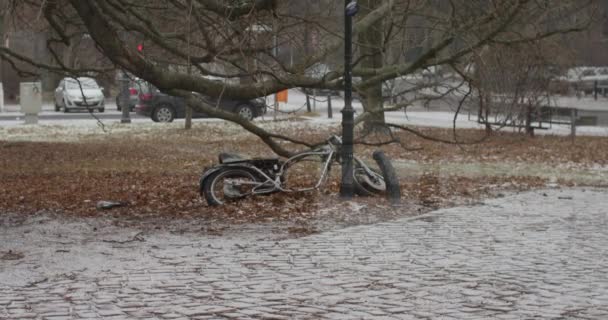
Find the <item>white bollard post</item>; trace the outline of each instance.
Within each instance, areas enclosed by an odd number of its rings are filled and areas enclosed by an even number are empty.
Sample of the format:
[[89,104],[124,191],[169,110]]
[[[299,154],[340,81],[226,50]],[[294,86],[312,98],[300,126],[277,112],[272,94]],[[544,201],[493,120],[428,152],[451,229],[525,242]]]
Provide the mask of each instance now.
[[25,114],[25,124],[38,124],[38,115],[42,109],[42,87],[41,82],[24,82],[20,84],[20,100],[21,112]]
[[577,116],[578,110],[574,108],[571,108],[571,137],[574,139],[576,136],[576,126]]

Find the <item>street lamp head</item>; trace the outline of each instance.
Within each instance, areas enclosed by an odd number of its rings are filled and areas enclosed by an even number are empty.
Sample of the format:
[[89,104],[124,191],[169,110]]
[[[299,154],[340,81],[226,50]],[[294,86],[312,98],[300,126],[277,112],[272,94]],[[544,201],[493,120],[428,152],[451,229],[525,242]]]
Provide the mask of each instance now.
[[356,0],[353,0],[347,4],[345,10],[345,12],[346,16],[351,17],[355,16],[358,12],[359,8],[359,6]]

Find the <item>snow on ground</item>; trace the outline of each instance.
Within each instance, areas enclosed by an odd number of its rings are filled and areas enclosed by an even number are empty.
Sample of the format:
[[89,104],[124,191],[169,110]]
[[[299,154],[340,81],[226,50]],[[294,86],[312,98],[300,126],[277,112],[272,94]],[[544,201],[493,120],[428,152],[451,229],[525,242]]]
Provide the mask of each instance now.
[[[87,113],[80,113],[80,117],[71,119],[64,117],[53,110],[53,105],[45,105],[41,114],[48,117],[40,120],[38,125],[24,125],[23,116],[19,111],[19,106],[8,105],[0,116],[0,139],[37,140],[46,140],[55,138],[61,133],[63,140],[69,140],[78,135],[109,134],[117,134],[134,129],[146,131],[152,131],[160,128],[179,128],[183,127],[184,120],[177,119],[173,124],[162,124],[152,123],[151,119],[133,117],[131,125],[120,124],[120,120],[105,120],[97,121],[93,116],[83,117]],[[327,115],[327,97],[316,97],[316,109],[313,97],[311,101],[313,113],[306,113],[306,96],[298,90],[289,90],[289,103],[281,103],[276,114],[271,109],[265,116],[254,120],[269,130],[294,126],[311,127],[333,125],[339,125],[341,120],[340,110],[344,108],[344,100],[339,97],[332,97],[333,118],[329,119]],[[386,112],[386,118],[388,122],[409,126],[452,128],[454,124],[454,113],[450,111],[430,111],[421,107],[413,107],[409,112]],[[601,100],[596,101],[590,98],[561,98],[556,100],[556,104],[564,106],[574,106],[582,110],[599,111],[608,110],[608,102]],[[477,123],[475,116],[464,112],[456,118],[456,128],[464,128],[483,129],[483,125]],[[608,127],[578,126],[576,135],[595,136],[608,136]],[[569,125],[554,125],[548,130],[537,130],[537,134],[569,135],[571,130]],[[229,125],[223,121],[216,119],[194,119],[195,123],[217,124],[223,126]],[[296,113],[307,121],[299,122],[286,121],[276,122],[268,121],[278,119],[285,119]],[[360,102],[354,101],[355,117],[362,112],[362,106]],[[112,105],[108,105],[106,114],[119,114]],[[266,101],[270,106],[274,105],[273,97],[269,96]],[[518,129],[502,129],[515,131]],[[239,131],[235,126],[235,133]]]
[[556,107],[567,108],[575,108],[579,110],[590,111],[601,111],[608,112],[608,101],[604,98],[596,100],[591,97],[583,97],[581,98],[565,96],[561,96],[552,98],[551,105]]

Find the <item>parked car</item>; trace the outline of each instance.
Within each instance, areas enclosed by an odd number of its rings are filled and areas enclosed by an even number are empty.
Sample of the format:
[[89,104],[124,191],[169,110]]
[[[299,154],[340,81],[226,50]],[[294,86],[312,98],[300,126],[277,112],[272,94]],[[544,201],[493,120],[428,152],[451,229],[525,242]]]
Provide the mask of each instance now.
[[[143,79],[135,78],[129,80],[128,95],[128,105],[130,111],[134,111],[134,109],[138,103],[140,98],[145,98],[153,93],[155,88]],[[117,110],[121,112],[123,103],[121,99],[123,93],[122,88],[116,97],[116,102]]]
[[105,98],[103,92],[103,88],[99,86],[93,78],[83,77],[77,78],[63,78],[60,82],[54,93],[55,103],[55,111],[59,111],[63,108],[64,112],[69,112],[73,110],[85,110],[90,111],[96,109],[100,112],[104,112],[105,108]]
[[[140,96],[139,103],[135,108],[135,112],[140,115],[149,116],[154,122],[171,122],[177,118],[185,118],[186,110],[185,102],[182,98],[173,96],[155,90],[144,96]],[[266,106],[265,102],[262,98],[250,100],[229,99],[223,98],[219,104],[219,106],[222,110],[238,114],[244,118],[251,120],[266,113]],[[196,118],[208,117],[208,115],[194,111],[192,116]],[[218,105],[216,100],[206,99],[212,106]]]

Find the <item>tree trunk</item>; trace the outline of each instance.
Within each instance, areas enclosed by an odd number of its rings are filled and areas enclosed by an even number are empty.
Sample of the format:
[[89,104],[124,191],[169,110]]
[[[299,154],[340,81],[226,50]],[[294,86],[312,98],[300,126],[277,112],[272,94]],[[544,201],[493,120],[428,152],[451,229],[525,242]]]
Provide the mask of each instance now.
[[488,135],[492,133],[492,128],[488,118],[489,116],[489,109],[487,105],[486,104],[485,95],[481,89],[479,89],[479,104],[478,121],[483,122],[485,125],[485,130]]
[[186,107],[185,124],[185,130],[190,130],[192,127],[192,120],[193,112],[192,108],[188,107]]
[[[381,20],[373,26],[360,33],[358,39],[360,51],[361,59],[360,65],[365,68],[381,68],[383,65],[383,24]],[[382,131],[386,130],[384,113],[383,108],[382,83],[378,83],[360,92],[361,100],[365,111],[371,113],[371,117],[367,118],[364,124],[365,131]],[[361,2],[362,16],[374,10],[382,4],[382,1],[372,0],[365,0]],[[368,80],[364,76],[363,81]]]
[[[1,46],[5,46],[4,25],[4,13],[3,9],[1,13],[0,11],[0,44]],[[3,73],[4,69],[3,67],[4,61],[5,60],[0,57],[0,82],[3,86],[3,91],[5,86],[4,87],[3,80],[4,80]],[[0,105],[1,106],[0,111],[3,111],[4,107],[4,101],[2,101]],[[2,93],[2,98],[4,98],[4,93]]]
[[387,130],[387,128],[385,125],[385,117],[383,109],[383,103],[382,90],[381,85],[376,85],[364,91],[362,101],[365,111],[370,112],[370,117],[365,120],[364,125],[364,130],[367,132],[383,132]]
[[534,137],[534,129],[532,125],[533,106],[530,101],[527,105],[526,115],[525,124],[525,130],[527,135],[531,137]]

